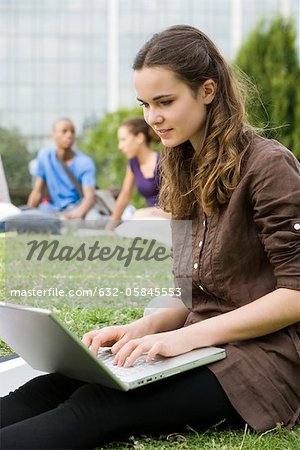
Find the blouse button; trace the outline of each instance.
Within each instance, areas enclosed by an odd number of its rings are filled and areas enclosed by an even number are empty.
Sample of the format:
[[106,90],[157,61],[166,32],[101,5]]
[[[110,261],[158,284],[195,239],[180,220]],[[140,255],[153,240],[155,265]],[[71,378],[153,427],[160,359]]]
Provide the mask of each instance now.
[[207,226],[206,225],[206,220],[203,220],[203,227]]
[[204,289],[202,285],[199,285],[199,287],[203,292],[204,290]]
[[296,223],[294,224],[294,228],[297,232],[298,231],[300,230],[300,223]]
[[199,247],[202,247],[203,241],[200,241],[199,243]]
[[193,267],[195,268],[193,269],[197,269],[198,268],[198,264],[196,262]]

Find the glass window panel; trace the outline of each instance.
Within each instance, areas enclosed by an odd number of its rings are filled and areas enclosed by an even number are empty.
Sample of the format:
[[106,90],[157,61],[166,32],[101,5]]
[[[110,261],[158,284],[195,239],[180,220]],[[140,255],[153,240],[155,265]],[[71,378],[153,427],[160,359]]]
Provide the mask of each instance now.
[[[43,116],[40,110],[34,109],[36,110],[32,110],[31,115],[31,120],[27,127],[29,131],[26,130],[26,134],[28,134],[34,137],[32,141],[32,146],[33,148],[34,146],[36,150],[38,150],[45,145],[41,143],[41,137],[48,139],[49,139],[51,128],[52,123],[48,124],[43,122]],[[52,144],[53,146],[53,141]]]
[[18,84],[21,83],[31,85],[32,87],[36,80],[37,66],[37,65],[36,61],[22,61],[13,65],[14,78]]
[[66,10],[84,12],[87,3],[86,0],[73,0],[70,2],[66,2],[65,5]]
[[79,59],[78,61],[66,61],[61,63],[59,69],[59,84],[67,87],[68,86],[79,86],[82,84],[83,80],[83,64],[82,64]]
[[37,109],[41,111],[46,110],[52,110],[52,111],[57,109],[59,101],[58,98],[58,93],[56,88],[54,88],[46,86],[42,86],[38,85],[38,86],[34,88],[33,92],[34,104],[34,109]]
[[[3,36],[12,32],[13,23],[12,19],[12,15],[7,11],[2,11],[0,17],[0,35]],[[1,5],[1,1],[0,3]]]
[[2,127],[7,128],[17,128],[20,130],[22,129],[20,125],[21,125],[20,120],[17,120],[17,116],[15,111],[8,110],[2,111],[1,106],[0,108],[0,123]]
[[27,86],[20,85],[16,87],[15,92],[15,98],[17,109],[20,110],[27,111],[27,110],[32,108],[34,99],[33,96],[33,92],[32,88]]
[[35,42],[35,38],[33,37],[28,37],[20,36],[22,37],[18,37],[12,38],[12,50],[11,57],[17,58],[24,59],[34,58],[36,55]]
[[104,87],[99,86],[89,91],[88,94],[89,110],[93,111],[97,114],[99,114],[99,110],[106,106],[106,102],[107,94],[106,89],[102,88]]
[[120,59],[126,63],[130,66],[132,65],[135,55],[142,44],[142,40],[138,39],[133,36],[121,36],[119,42]]
[[36,19],[36,12],[32,11],[22,11],[22,13],[19,9],[19,11],[13,13],[13,15],[15,22],[16,29],[15,31],[17,35],[30,35],[34,31]]
[[[47,146],[50,146],[49,147],[54,145],[54,143],[51,136],[52,125],[56,119],[60,116],[55,113],[57,112],[55,112],[44,111],[39,113],[39,119],[38,126],[39,132],[42,136],[46,136],[48,137],[48,141]],[[43,146],[45,145],[44,143]]]
[[36,53],[38,58],[50,59],[54,59],[58,57],[59,51],[59,39],[56,37],[42,36],[44,37],[40,37],[35,41],[36,49]]
[[[61,0],[42,0],[44,1],[37,0],[38,5],[35,5],[35,6],[40,8],[40,9],[45,11],[46,13],[49,11],[54,11],[52,10],[58,11],[64,8],[64,5]],[[18,0],[21,1],[23,0]]]
[[0,84],[0,127],[1,125],[2,115],[3,115],[5,110],[7,109],[9,104],[10,104],[10,99],[8,93],[8,87],[4,84]]
[[90,10],[97,11],[104,13],[106,12],[107,8],[107,0],[89,0],[89,6]]
[[59,65],[55,62],[48,62],[40,61],[35,64],[35,78],[37,83],[42,84],[55,84],[58,82],[59,78]]
[[82,102],[82,90],[78,88],[68,87],[69,86],[65,86],[62,88],[58,89],[59,95],[59,105],[64,109],[69,110],[76,109],[80,109]]
[[107,31],[107,13],[103,11],[99,10],[93,10],[89,16],[88,21],[90,29],[91,34],[102,35],[106,36],[105,35]]
[[57,30],[58,29],[57,12],[51,12],[50,11],[45,14],[43,14],[43,27],[42,34],[47,35],[52,35],[57,37],[55,38],[59,38]]
[[[5,108],[7,111],[14,110],[18,107],[16,99],[16,91],[15,87],[9,86],[8,85],[3,87],[3,103],[5,106]],[[1,100],[1,105],[2,103],[2,98]]]
[[63,10],[61,10],[61,15],[60,13],[57,19],[58,19],[58,29],[59,33],[63,36],[70,36],[81,35],[82,33],[83,28],[82,19],[82,14],[75,12]]
[[[10,82],[11,78],[12,78],[11,73],[11,65],[7,63],[9,62],[6,60],[1,60],[0,63],[0,85],[5,85]],[[1,102],[1,97],[0,100]]]
[[136,93],[133,87],[130,83],[130,85],[123,85],[121,89],[120,90],[120,97],[119,95],[120,104],[125,107],[137,107],[138,103],[136,99]]
[[60,57],[73,59],[71,58],[84,58],[85,54],[85,43],[83,39],[73,38],[68,38],[70,37],[61,39],[60,52]]
[[[37,7],[40,2],[35,0],[6,0],[10,5],[12,10],[15,10],[23,12],[26,11],[30,11],[28,10],[34,11]],[[49,2],[49,0],[43,0],[43,2]],[[57,0],[53,0],[54,3]]]
[[99,35],[94,35],[92,39],[91,38],[86,42],[87,52],[87,57],[88,57],[92,60],[96,59],[97,60],[105,60],[107,56],[107,40],[106,38]]
[[106,105],[106,90],[101,87],[96,87],[92,89],[88,88],[83,90],[82,93],[82,107],[84,111],[88,112],[89,115],[90,113],[94,111],[97,115],[99,115],[99,111],[105,107]]
[[0,40],[0,58],[7,58],[10,56],[9,47],[9,42],[10,44],[9,38],[3,37],[1,35]]
[[106,83],[107,79],[107,65],[101,62],[90,62],[88,65],[90,83],[93,85],[98,86],[102,85],[102,86]]

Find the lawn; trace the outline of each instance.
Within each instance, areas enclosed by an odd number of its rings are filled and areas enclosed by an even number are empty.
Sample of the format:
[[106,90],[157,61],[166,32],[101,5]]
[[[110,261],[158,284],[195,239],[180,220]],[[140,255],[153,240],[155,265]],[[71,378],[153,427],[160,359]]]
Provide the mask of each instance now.
[[[102,448],[119,450],[123,449],[152,450],[174,449],[245,450],[300,450],[300,426],[289,432],[279,427],[266,433],[260,434],[255,433],[247,427],[240,431],[226,431],[220,430],[220,423],[216,425],[200,434],[187,426],[186,431],[161,436],[154,438],[150,436],[132,436],[125,442],[115,442]],[[0,241],[0,294],[1,300],[9,298],[8,290],[17,286],[23,289],[29,289],[33,286],[42,287],[49,287],[49,280],[62,288],[73,285],[75,276],[75,283],[79,290],[83,286],[91,287],[97,278],[97,271],[88,269],[73,262],[69,265],[67,270],[63,270],[57,261],[51,265],[38,263],[22,265],[22,252],[20,253],[20,245],[19,237],[4,239],[2,234]],[[38,302],[28,298],[19,298],[13,302],[36,304],[51,307],[60,318],[65,321],[69,328],[80,336],[88,330],[110,324],[126,323],[137,318],[142,314],[145,298],[138,298],[129,294],[125,304],[121,305],[118,298],[112,303],[112,298],[102,296],[99,300],[100,307],[96,307],[94,302],[83,302],[83,298],[75,299],[57,299],[54,295],[46,299],[40,298]],[[134,282],[134,271],[149,289],[154,286],[162,288],[170,285],[171,277],[168,264],[164,262],[164,270],[155,264],[155,269],[149,263],[145,272],[141,272],[141,264],[135,266],[130,275],[130,281]],[[110,284],[114,279],[115,287],[120,290],[129,286],[120,276],[110,279]],[[0,341],[0,356],[11,353],[11,349],[4,343]],[[101,270],[102,275],[99,274],[97,283],[103,285],[105,278]],[[106,272],[111,271],[115,274],[116,266],[110,267],[106,264]],[[141,288],[141,280],[136,286]],[[71,273],[73,277],[66,277]]]

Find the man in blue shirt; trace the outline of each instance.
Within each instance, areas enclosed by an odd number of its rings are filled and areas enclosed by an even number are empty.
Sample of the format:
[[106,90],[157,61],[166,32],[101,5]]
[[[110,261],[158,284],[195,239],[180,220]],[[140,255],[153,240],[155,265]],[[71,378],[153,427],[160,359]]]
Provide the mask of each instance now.
[[[92,210],[95,199],[95,166],[93,160],[88,156],[79,151],[72,148],[75,140],[75,128],[71,120],[65,118],[56,120],[53,126],[52,135],[57,148],[44,149],[39,152],[37,157],[36,178],[35,185],[28,199],[27,205],[31,208],[38,208],[41,210],[49,212],[62,212],[62,216],[68,219],[76,219],[87,218],[87,214]],[[63,163],[65,164],[81,186],[82,197],[75,186],[74,183],[63,167]],[[49,198],[49,202],[42,197],[46,187],[47,187]]]

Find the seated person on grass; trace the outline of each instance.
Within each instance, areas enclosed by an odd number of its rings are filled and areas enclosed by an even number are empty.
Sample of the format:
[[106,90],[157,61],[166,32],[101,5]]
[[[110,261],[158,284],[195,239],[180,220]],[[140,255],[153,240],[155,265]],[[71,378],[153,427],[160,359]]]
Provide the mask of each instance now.
[[[63,217],[67,219],[80,219],[84,218],[93,219],[97,213],[93,210],[95,191],[95,166],[93,160],[88,156],[77,150],[73,149],[75,137],[75,128],[71,120],[64,118],[54,121],[52,132],[52,136],[55,142],[55,147],[40,150],[37,157],[36,180],[34,187],[28,199],[27,206],[31,208],[38,208],[42,211],[49,212],[61,212]],[[81,187],[82,192],[78,192],[78,185],[77,188],[67,171],[71,172]],[[44,199],[43,194],[47,188],[49,199]]]

